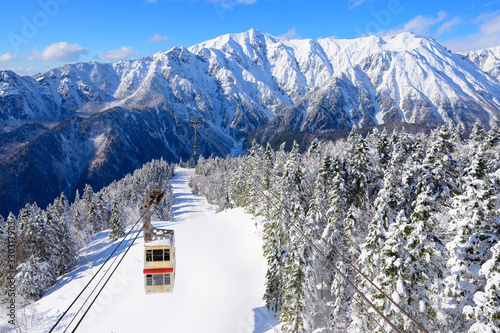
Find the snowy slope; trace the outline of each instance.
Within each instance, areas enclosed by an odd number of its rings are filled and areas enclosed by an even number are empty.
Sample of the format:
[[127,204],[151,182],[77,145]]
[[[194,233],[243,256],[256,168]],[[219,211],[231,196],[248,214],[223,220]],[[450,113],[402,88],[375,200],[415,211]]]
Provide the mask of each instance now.
[[[31,77],[20,77],[12,72],[0,72],[0,120],[11,116],[17,119],[56,120],[74,112],[94,113],[118,106],[130,109],[166,105],[180,120],[189,115],[202,117],[210,126],[234,137],[249,132],[291,108],[294,114],[305,113],[298,123],[301,128],[313,131],[340,128],[360,127],[397,121],[403,121],[433,126],[445,122],[474,122],[478,116],[488,125],[497,118],[500,108],[500,86],[498,81],[464,59],[462,55],[454,54],[431,38],[411,33],[406,33],[385,37],[372,36],[349,40],[329,38],[314,40],[287,39],[276,37],[252,29],[246,32],[224,35],[188,48],[176,47],[142,59],[105,64],[94,62],[68,65]],[[488,72],[498,59],[498,49],[490,49],[486,60],[481,60],[480,67]],[[317,108],[326,94],[332,104],[318,113]],[[334,109],[338,114],[329,115],[328,110]]]
[[[409,33],[380,38],[374,36],[348,40],[330,38],[314,40],[290,40],[271,36],[253,29],[244,33],[225,35],[189,48],[192,52],[209,59],[211,66],[221,72],[221,58],[231,62],[231,73],[236,80],[246,83],[244,91],[250,97],[254,96],[253,91],[260,91],[260,102],[275,112],[281,106],[296,107],[305,99],[308,103],[303,107],[306,114],[300,124],[302,130],[333,129],[322,128],[315,116],[314,107],[321,102],[323,96],[333,92],[329,98],[332,102],[327,109],[339,110],[339,115],[332,117],[330,123],[346,127],[370,125],[395,121],[403,121],[433,126],[444,122],[467,121],[467,112],[485,120],[498,116],[500,85],[457,55],[451,53],[432,38]],[[345,124],[339,124],[340,115],[346,117]],[[329,113],[324,109],[323,115]]]
[[485,72],[500,81],[500,46],[497,47],[461,53],[462,55],[475,64]]
[[[272,316],[268,313],[262,300],[264,289],[266,265],[262,252],[260,236],[251,218],[240,209],[215,214],[213,206],[207,204],[205,198],[192,196],[187,184],[190,170],[178,169],[172,182],[174,193],[174,222],[156,222],[155,226],[175,229],[177,262],[174,292],[170,294],[145,295],[143,285],[143,238],[139,237],[79,328],[78,332],[226,332],[265,332],[276,324]],[[57,284],[50,289],[44,297],[27,308],[28,332],[46,332],[75,297],[113,248],[108,239],[108,231],[99,233],[81,253],[79,263],[72,272],[60,278]],[[67,317],[57,332],[61,332],[72,316]],[[18,314],[18,319],[25,320],[22,309]],[[0,327],[7,328],[6,322],[0,322]]]

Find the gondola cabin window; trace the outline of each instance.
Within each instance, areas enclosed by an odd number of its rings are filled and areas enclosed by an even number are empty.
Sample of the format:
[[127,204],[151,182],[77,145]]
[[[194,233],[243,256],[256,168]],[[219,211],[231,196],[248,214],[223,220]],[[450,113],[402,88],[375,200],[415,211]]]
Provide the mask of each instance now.
[[175,278],[175,261],[176,263],[175,248],[174,231],[169,229],[160,229],[156,228],[150,224],[145,227],[144,242],[144,267],[143,271],[144,277],[144,285],[146,294],[167,293],[173,293]]
[[146,250],[146,260],[147,262],[156,261],[170,261],[170,249],[156,249],[154,250]]
[[146,284],[147,286],[170,285],[171,281],[170,274],[147,274],[146,277]]

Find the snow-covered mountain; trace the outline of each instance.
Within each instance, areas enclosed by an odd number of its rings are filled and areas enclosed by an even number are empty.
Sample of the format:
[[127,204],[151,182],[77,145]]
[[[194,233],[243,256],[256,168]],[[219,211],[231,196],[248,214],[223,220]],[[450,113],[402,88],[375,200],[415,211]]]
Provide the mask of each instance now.
[[485,72],[500,81],[500,46],[476,51],[465,52],[461,54]]
[[290,40],[271,36],[253,29],[243,33],[225,35],[188,48],[176,48],[137,60],[104,64],[96,62],[69,65],[30,77],[20,77],[12,72],[0,72],[0,102],[2,119],[14,118],[41,121],[59,121],[76,112],[94,113],[118,106],[130,109],[166,103],[178,116],[193,115],[201,116],[213,126],[233,136],[253,130],[256,126],[265,124],[280,114],[290,113],[298,115],[300,128],[314,131],[356,126],[360,127],[397,121],[434,125],[450,121],[467,123],[479,116],[487,126],[498,119],[500,85],[482,72],[478,66],[493,76],[497,75],[499,47],[467,55],[477,66],[472,65],[460,55],[453,54],[431,38],[408,33],[383,38],[373,36],[350,40],[329,38],[314,40]]
[[0,126],[9,129],[30,122],[43,122],[46,129],[23,126],[23,140],[7,140],[11,143],[0,161],[0,178],[1,214],[17,209],[26,202],[37,200],[41,206],[63,191],[69,196],[86,181],[98,189],[152,158],[163,156],[171,161],[188,157],[190,148],[189,116],[201,117],[204,124],[200,133],[203,153],[225,154],[209,139],[214,136],[227,150],[251,133],[263,142],[290,130],[321,132],[395,122],[406,122],[432,126],[452,122],[471,126],[478,117],[488,127],[499,121],[500,107],[500,82],[462,55],[452,53],[431,38],[408,33],[382,38],[373,36],[350,40],[329,38],[314,40],[292,40],[272,36],[253,29],[243,33],[225,35],[188,48],[178,47],[136,60],[102,64],[97,62],[68,65],[29,77],[22,77],[10,71],[0,72]]

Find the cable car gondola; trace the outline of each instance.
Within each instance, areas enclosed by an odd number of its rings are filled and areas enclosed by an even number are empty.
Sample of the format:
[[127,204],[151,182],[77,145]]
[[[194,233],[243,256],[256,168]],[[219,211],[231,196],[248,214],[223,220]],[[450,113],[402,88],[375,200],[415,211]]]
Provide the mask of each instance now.
[[[143,268],[145,294],[166,293],[173,293],[175,277],[175,242],[174,231],[170,229],[162,229],[154,227],[151,223],[150,218],[151,212],[145,219],[145,223],[143,228],[144,240],[144,270]],[[159,204],[162,198],[163,194],[159,189],[152,189],[146,197],[145,208],[150,206]]]

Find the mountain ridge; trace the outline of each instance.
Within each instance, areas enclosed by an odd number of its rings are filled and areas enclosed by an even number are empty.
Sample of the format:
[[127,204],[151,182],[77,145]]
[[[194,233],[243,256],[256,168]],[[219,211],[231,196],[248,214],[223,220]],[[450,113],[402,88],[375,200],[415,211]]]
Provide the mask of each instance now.
[[[410,33],[386,37],[369,36],[351,40],[329,38],[317,39],[287,39],[266,34],[252,28],[247,32],[225,35],[188,47],[177,47],[135,60],[126,60],[113,63],[88,62],[66,65],[32,76],[22,77],[11,71],[0,71],[0,126],[4,133],[27,123],[51,124],[43,127],[24,127],[19,139],[9,141],[9,146],[0,159],[0,214],[21,208],[26,202],[36,201],[42,206],[62,191],[69,197],[86,182],[98,189],[151,159],[163,155],[170,163],[189,158],[191,130],[188,119],[195,116],[204,121],[199,133],[203,155],[222,154],[211,141],[213,136],[229,151],[250,135],[262,144],[290,131],[318,133],[402,122],[434,127],[447,123],[461,123],[467,130],[479,118],[487,129],[499,123],[500,105],[500,82],[491,74],[485,72],[492,60],[479,62],[473,55],[454,54],[431,38]],[[85,153],[80,155],[71,153],[71,147],[81,147]],[[71,121],[82,125],[71,127]],[[69,155],[69,160],[57,154]]]

